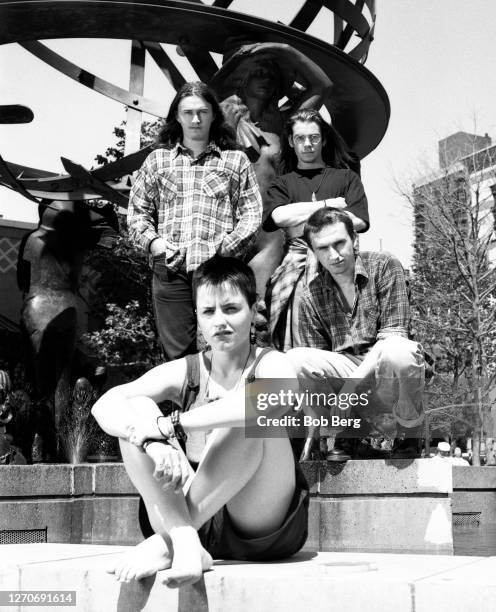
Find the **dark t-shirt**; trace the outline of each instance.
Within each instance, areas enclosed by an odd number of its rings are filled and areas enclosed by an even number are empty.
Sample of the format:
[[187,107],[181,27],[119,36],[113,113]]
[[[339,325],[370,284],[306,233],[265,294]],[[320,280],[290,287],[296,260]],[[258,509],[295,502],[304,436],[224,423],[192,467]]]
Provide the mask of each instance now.
[[349,169],[336,169],[327,167],[314,169],[298,169],[277,178],[268,189],[264,203],[266,214],[262,228],[267,232],[276,231],[278,228],[272,219],[271,213],[276,207],[294,203],[311,201],[313,192],[317,200],[322,200],[327,198],[344,197],[348,206],[345,210],[351,212],[366,223],[366,227],[360,232],[365,232],[369,227],[368,205],[363,185],[358,175]]

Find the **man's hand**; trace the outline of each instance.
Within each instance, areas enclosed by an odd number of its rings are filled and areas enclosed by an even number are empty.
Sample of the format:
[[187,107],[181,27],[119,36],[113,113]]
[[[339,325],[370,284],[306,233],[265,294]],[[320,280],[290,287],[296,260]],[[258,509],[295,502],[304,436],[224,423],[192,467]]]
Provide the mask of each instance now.
[[343,197],[337,197],[335,198],[326,198],[326,205],[331,208],[335,208],[341,210],[347,207],[347,203]]
[[154,468],[153,477],[159,481],[164,490],[172,489],[176,492],[180,491],[192,473],[192,469],[186,457],[179,446],[173,447],[170,443],[166,444],[159,442],[148,444],[146,450],[146,454],[151,458],[154,463]]
[[312,348],[300,347],[292,350],[289,354],[290,359],[299,375],[307,377],[316,380],[322,380],[328,376],[334,376],[334,369],[331,361],[324,350],[317,350]]
[[161,238],[155,238],[151,243],[150,248],[150,252],[153,257],[160,255],[166,252],[167,248],[167,242],[165,239]]

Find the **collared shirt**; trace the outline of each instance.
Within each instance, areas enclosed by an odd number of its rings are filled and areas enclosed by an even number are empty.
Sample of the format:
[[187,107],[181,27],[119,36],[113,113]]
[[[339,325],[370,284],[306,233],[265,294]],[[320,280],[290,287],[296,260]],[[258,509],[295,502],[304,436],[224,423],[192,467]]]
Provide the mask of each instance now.
[[391,335],[398,335],[406,338],[409,324],[409,304],[404,272],[400,262],[390,254],[381,252],[363,252],[355,258],[355,301],[351,310],[347,307],[335,282],[327,270],[319,265],[319,272],[309,283],[302,295],[299,314],[302,345],[338,352],[352,352],[357,355],[366,352],[376,341]]
[[184,266],[190,272],[216,253],[227,256],[244,257],[255,240],[262,220],[262,201],[254,171],[244,152],[232,150],[221,150],[212,143],[196,159],[191,156],[189,150],[179,144],[172,149],[156,149],[147,158],[139,171],[131,191],[128,213],[128,224],[130,239],[137,246],[148,252],[152,240],[160,237],[167,241],[165,260],[168,270],[175,271]]

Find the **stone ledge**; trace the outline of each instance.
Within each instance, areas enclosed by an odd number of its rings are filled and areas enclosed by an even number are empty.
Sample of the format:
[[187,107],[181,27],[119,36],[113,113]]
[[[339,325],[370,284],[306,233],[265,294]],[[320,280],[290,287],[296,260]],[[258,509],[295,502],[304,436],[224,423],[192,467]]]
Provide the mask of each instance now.
[[[343,465],[324,461],[314,462],[305,462],[301,464],[312,493],[335,495],[366,495],[435,493],[446,494],[453,492],[453,477],[459,489],[462,482],[470,483],[470,474],[465,475],[465,471],[474,468],[454,467],[421,459],[419,460],[397,460],[349,461]],[[105,495],[128,495],[137,493],[126,473],[122,463],[109,463],[107,464],[42,464],[26,466],[0,466],[0,496],[16,497],[80,495],[96,494]],[[471,488],[477,488],[476,482],[481,481],[481,486],[487,487],[487,477],[492,476],[491,481],[496,489],[496,469],[487,468],[489,474],[481,476],[474,480]]]
[[95,494],[106,495],[122,495],[137,494],[136,490],[129,479],[122,463],[111,463],[107,464],[79,464],[75,465],[61,464],[15,465],[0,466],[0,497],[57,497],[91,495]]
[[[277,612],[337,609],[341,612],[354,612],[365,609],[369,612],[451,612],[455,610],[473,611],[487,609],[488,602],[493,601],[496,594],[496,558],[360,553],[338,553],[300,554],[285,562],[258,564],[216,561],[213,571],[207,572],[198,584],[173,591],[161,584],[160,575],[129,585],[121,585],[103,571],[111,555],[127,549],[123,547],[51,544],[0,546],[0,590],[75,590],[77,594],[77,609],[92,611],[115,610],[123,612],[175,610],[179,612],[253,612]],[[12,606],[11,611],[22,610]]]
[[[427,460],[377,461],[350,461],[344,465],[322,462],[307,462],[301,465],[310,485],[311,499],[309,522],[309,538],[304,550],[408,550],[418,552],[450,553],[453,549],[451,528],[452,466]],[[0,529],[16,531],[47,528],[47,542],[118,544],[133,544],[140,539],[137,517],[137,494],[121,463],[109,464],[10,466],[0,467]]]
[[483,466],[475,468],[471,466],[453,466],[453,489],[471,489],[496,490],[496,467]]
[[305,462],[301,464],[312,493],[334,495],[406,495],[430,493],[449,494],[453,491],[452,470],[452,465],[439,462],[433,462],[428,459],[417,459],[415,460],[352,460],[345,463],[335,463],[323,461],[315,462]]

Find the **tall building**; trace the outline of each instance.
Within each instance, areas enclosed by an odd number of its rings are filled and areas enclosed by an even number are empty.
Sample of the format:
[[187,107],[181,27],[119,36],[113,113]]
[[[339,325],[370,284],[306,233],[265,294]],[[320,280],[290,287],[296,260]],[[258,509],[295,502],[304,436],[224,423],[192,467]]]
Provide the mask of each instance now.
[[478,207],[478,231],[481,242],[487,237],[490,241],[488,259],[492,264],[496,264],[496,238],[490,236],[495,224],[496,196],[496,146],[487,134],[483,136],[462,132],[458,132],[439,141],[439,169],[417,181],[413,188],[414,220],[414,245],[415,257],[424,256],[438,248],[439,244],[439,232],[435,231],[436,224],[447,224],[450,220],[462,233],[471,231],[472,224],[470,211],[474,211]]

